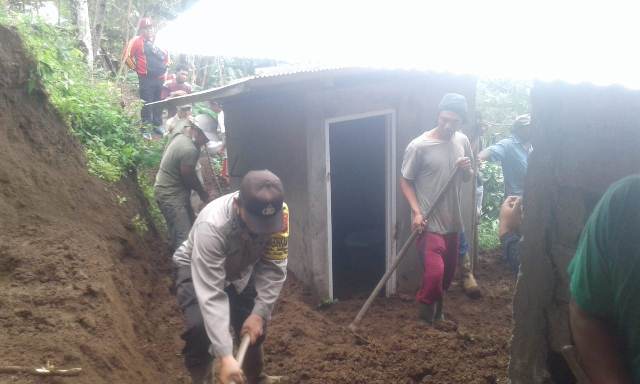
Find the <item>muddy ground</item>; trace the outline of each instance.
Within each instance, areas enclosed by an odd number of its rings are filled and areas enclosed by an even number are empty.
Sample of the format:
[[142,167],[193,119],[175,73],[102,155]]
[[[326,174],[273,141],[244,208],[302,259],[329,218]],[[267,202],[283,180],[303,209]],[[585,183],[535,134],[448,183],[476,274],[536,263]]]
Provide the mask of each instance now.
[[270,374],[286,375],[289,383],[507,383],[508,348],[511,331],[512,307],[511,303],[515,282],[511,273],[498,259],[496,254],[486,255],[480,262],[477,274],[485,296],[478,300],[467,299],[457,284],[450,288],[444,315],[457,326],[449,329],[430,327],[418,320],[415,302],[408,297],[382,298],[377,300],[361,324],[360,333],[368,339],[368,343],[351,335],[346,327],[356,315],[365,298],[342,301],[324,310],[318,310],[306,304],[310,299],[295,278],[288,281],[273,319],[266,348],[268,356],[267,365]]

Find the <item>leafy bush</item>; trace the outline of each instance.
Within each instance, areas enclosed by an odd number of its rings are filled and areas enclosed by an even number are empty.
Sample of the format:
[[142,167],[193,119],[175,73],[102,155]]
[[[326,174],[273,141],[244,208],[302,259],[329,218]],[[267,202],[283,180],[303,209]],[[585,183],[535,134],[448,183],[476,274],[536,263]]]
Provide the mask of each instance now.
[[501,166],[499,164],[486,162],[481,165],[480,174],[484,188],[483,201],[480,222],[478,229],[478,236],[479,248],[483,250],[491,250],[497,248],[500,244],[498,234],[498,219],[501,205],[504,199],[504,184]]
[[480,223],[478,227],[478,243],[480,250],[492,250],[497,249],[500,245],[500,241],[498,235],[498,219],[485,219],[483,218]]
[[[476,96],[476,107],[482,118],[482,122],[486,125],[485,138],[485,144],[489,145],[507,136],[515,118],[519,115],[529,112],[530,108],[530,100],[529,95],[532,84],[528,81],[515,81],[510,79],[490,78],[478,80]],[[504,186],[501,165],[493,163],[485,163],[481,169],[481,176],[483,180],[484,190],[483,204],[478,233],[480,249],[491,250],[499,247],[498,228],[498,219],[500,207],[504,199]]]
[[57,109],[71,131],[85,147],[89,171],[102,179],[112,182],[119,180],[128,169],[134,168],[143,161],[144,155],[150,152],[140,135],[136,118],[122,109],[119,89],[99,71],[93,78],[84,60],[84,53],[76,47],[73,28],[53,26],[28,17],[12,17],[12,24],[17,28],[35,59],[36,66],[29,85],[31,91],[39,78],[42,82],[51,102]]
[[151,177],[142,173],[138,173],[138,183],[145,197],[149,203],[149,212],[154,223],[159,230],[165,232],[166,230],[166,223],[164,218],[155,200],[153,185],[153,181]]
[[[108,79],[105,73],[97,72],[92,75],[84,60],[84,54],[76,45],[74,30],[68,26],[54,26],[30,17],[13,14],[5,18],[0,12],[0,22],[16,27],[35,60],[36,66],[28,86],[30,92],[41,81],[50,100],[69,127],[70,131],[82,143],[85,150],[89,172],[108,182],[118,181],[131,170],[138,169],[137,175],[147,175],[153,173],[160,161],[164,146],[164,141],[144,141],[140,135],[138,118],[141,103],[131,103],[125,110],[121,105],[121,93],[114,83]],[[149,177],[138,177],[138,182],[150,204],[150,212],[154,221],[160,228],[164,228],[164,221],[153,196],[153,187]],[[137,220],[138,228],[143,229],[142,221]]]
[[500,207],[504,199],[504,181],[501,166],[496,163],[484,162],[480,168],[480,176],[482,180],[484,191],[481,218],[492,220],[497,219],[499,215]]

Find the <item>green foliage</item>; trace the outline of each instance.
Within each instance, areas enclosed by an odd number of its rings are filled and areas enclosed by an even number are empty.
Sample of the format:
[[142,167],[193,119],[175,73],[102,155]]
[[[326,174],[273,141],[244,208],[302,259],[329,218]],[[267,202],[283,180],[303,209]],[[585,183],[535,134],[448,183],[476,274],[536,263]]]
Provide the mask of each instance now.
[[501,204],[504,199],[504,183],[501,166],[499,164],[486,162],[480,166],[480,175],[484,189],[482,209],[481,217],[490,221],[498,218]]
[[116,195],[116,200],[118,204],[118,205],[122,206],[123,205],[127,202],[127,198],[119,195]]
[[500,246],[500,242],[498,234],[498,219],[489,220],[491,219],[483,219],[478,227],[478,243],[480,250],[492,250],[496,249]]
[[31,90],[35,86],[37,79],[41,80],[52,104],[56,107],[62,118],[68,125],[72,133],[85,146],[89,171],[102,179],[112,182],[119,180],[126,170],[133,168],[141,159],[141,150],[145,145],[136,129],[135,119],[120,107],[120,92],[112,83],[98,78],[92,78],[84,60],[83,52],[77,49],[72,29],[54,26],[26,18],[15,18],[14,24],[18,29],[35,59],[36,65],[30,85]]
[[137,120],[140,105],[125,111],[121,106],[121,95],[119,89],[99,72],[92,77],[84,61],[83,52],[77,49],[73,30],[69,28],[54,26],[26,17],[14,17],[13,24],[20,32],[27,46],[35,57],[36,65],[29,87],[31,91],[36,86],[38,79],[42,82],[51,102],[56,108],[73,133],[85,147],[89,172],[109,182],[117,181],[129,170],[141,164],[149,167],[159,162],[158,148],[161,144],[145,142],[140,135]]
[[480,175],[484,188],[482,209],[478,231],[478,236],[479,246],[481,250],[491,250],[496,248],[500,245],[498,235],[498,218],[501,205],[504,199],[504,185],[502,171],[500,165],[495,163],[483,163],[480,168]]
[[7,9],[3,5],[1,0],[0,1],[0,24],[7,24],[8,20],[8,14]]
[[148,231],[148,226],[146,220],[143,218],[138,214],[132,218],[132,224],[136,233],[140,236],[144,236]]
[[[163,140],[157,141],[146,141],[140,136],[138,118],[141,103],[133,103],[125,109],[121,106],[121,95],[119,89],[102,73],[98,72],[92,77],[84,61],[83,54],[76,46],[74,34],[70,28],[49,25],[32,18],[13,16],[10,23],[17,28],[35,59],[36,65],[29,87],[31,91],[41,82],[51,102],[57,109],[61,117],[68,125],[71,132],[84,145],[89,172],[106,181],[113,182],[117,181],[131,170],[138,168],[138,176],[153,173],[160,161],[165,144]],[[138,181],[150,205],[150,213],[158,228],[164,228],[164,221],[154,199],[152,182],[145,177],[139,177]],[[133,225],[143,233],[147,230],[147,223],[138,216],[133,221]],[[126,203],[126,198],[118,198],[118,204]]]
[[[529,97],[531,86],[530,82],[501,79],[480,79],[477,84],[476,101],[476,108],[482,117],[481,121],[485,125],[486,129],[484,136],[486,144],[489,145],[509,135],[511,126],[515,118],[530,111],[530,102]],[[480,173],[484,188],[483,204],[478,232],[479,246],[481,250],[491,250],[499,247],[498,228],[498,218],[501,205],[504,199],[504,184],[501,166],[495,163],[486,163],[481,166]]]
[[162,231],[166,231],[166,223],[159,208],[155,199],[152,179],[148,176],[143,173],[138,173],[138,183],[143,193],[149,204],[149,211],[152,220],[158,230]]
[[502,138],[508,135],[513,122],[518,115],[524,114],[530,112],[530,91],[532,84],[527,81],[518,81],[506,79],[480,79],[477,84],[476,99],[476,107],[482,117],[482,121],[487,127],[485,135],[489,143],[493,143]]

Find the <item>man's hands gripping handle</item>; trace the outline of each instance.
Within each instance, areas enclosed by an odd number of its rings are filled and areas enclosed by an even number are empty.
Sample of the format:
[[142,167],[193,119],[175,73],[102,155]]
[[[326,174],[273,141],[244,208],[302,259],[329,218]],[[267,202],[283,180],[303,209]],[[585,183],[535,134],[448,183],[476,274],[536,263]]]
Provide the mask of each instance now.
[[220,365],[218,371],[218,378],[222,384],[244,384],[246,379],[242,370],[242,365],[249,345],[254,345],[264,332],[264,320],[259,315],[251,314],[245,321],[241,330],[242,339],[235,358],[232,356],[226,356],[220,359]]

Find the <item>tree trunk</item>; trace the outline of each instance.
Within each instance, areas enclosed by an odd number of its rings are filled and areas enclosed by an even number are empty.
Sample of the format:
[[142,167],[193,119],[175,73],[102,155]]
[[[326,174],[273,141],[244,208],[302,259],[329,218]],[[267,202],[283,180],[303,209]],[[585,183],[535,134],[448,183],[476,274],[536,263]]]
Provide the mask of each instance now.
[[104,23],[106,11],[107,4],[107,0],[97,0],[96,3],[94,16],[93,23],[93,53],[94,57],[100,53],[99,49],[101,46],[101,41]]
[[[127,10],[126,17],[124,17],[125,38],[123,46],[123,52],[127,47],[130,37],[130,30],[129,15],[131,15],[132,7],[132,0],[128,0]],[[125,57],[121,57],[119,65],[117,79],[121,86],[124,82],[124,78],[127,76],[122,76],[126,73],[127,67],[124,61]]]
[[84,45],[86,52],[86,60],[90,68],[93,68],[93,48],[88,6],[87,0],[71,0],[75,22],[78,32],[78,38]]

